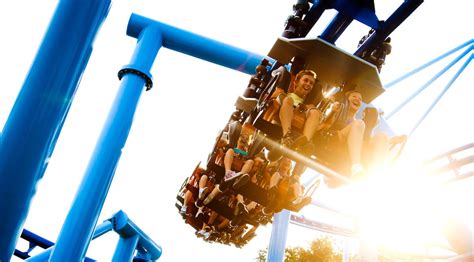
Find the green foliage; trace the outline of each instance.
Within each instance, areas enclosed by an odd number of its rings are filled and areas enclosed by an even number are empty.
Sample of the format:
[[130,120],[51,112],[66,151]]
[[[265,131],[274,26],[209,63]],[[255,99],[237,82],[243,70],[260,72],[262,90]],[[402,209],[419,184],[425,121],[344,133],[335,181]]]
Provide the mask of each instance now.
[[[285,256],[284,261],[287,262],[335,262],[342,261],[342,254],[339,252],[334,250],[331,241],[327,238],[321,238],[313,241],[310,245],[309,250],[301,247],[289,247],[285,249]],[[256,260],[260,262],[265,262],[267,257],[267,250],[259,250],[259,254]]]

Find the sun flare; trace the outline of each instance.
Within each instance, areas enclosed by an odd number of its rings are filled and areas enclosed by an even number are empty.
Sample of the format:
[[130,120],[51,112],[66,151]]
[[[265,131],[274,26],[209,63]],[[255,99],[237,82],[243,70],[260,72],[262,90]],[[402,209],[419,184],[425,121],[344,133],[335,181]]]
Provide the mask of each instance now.
[[355,184],[339,190],[336,201],[343,210],[347,211],[355,217],[355,225],[360,240],[382,249],[396,250],[398,252],[410,253],[423,252],[427,246],[440,245],[450,248],[442,234],[448,220],[454,215],[460,216],[453,211],[453,204],[458,196],[448,187],[435,179],[421,169],[409,165],[405,165],[386,171],[381,174],[373,175],[369,180]]

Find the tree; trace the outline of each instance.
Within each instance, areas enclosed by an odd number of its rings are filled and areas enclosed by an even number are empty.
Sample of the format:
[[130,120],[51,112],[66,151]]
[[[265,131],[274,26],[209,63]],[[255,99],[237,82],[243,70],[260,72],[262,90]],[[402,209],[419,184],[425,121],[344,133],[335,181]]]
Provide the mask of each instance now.
[[[313,241],[310,245],[309,250],[301,247],[289,247],[285,249],[285,256],[284,261],[287,262],[333,262],[342,261],[342,254],[338,251],[334,250],[330,239],[326,238],[321,238]],[[259,250],[259,254],[256,260],[260,262],[264,262],[266,261],[268,250]]]

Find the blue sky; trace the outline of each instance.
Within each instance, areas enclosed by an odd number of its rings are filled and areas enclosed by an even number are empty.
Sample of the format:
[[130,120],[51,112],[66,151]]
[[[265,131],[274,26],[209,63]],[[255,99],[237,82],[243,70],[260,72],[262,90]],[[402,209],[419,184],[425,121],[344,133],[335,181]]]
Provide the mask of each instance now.
[[[228,261],[249,261],[257,255],[257,250],[265,248],[269,240],[270,226],[259,229],[257,238],[243,249],[208,244],[195,237],[191,227],[183,223],[174,207],[174,200],[180,185],[199,161],[205,159],[219,130],[223,127],[231,112],[236,98],[246,87],[249,77],[241,73],[233,71],[162,48],[158,55],[151,73],[154,77],[155,88],[142,96],[132,129],[99,221],[104,220],[120,209],[124,210],[134,222],[163,247],[163,261],[182,261],[191,257],[202,257],[202,261],[218,261],[222,260],[208,254],[223,254]],[[291,12],[292,1],[238,1],[229,6],[219,6],[213,1],[143,1],[115,1],[95,41],[93,54],[76,95],[49,166],[32,203],[25,227],[50,240],[55,241],[85,170],[97,139],[119,85],[116,73],[124,65],[128,63],[136,40],[124,35],[129,16],[133,12],[260,54],[266,54],[282,31],[285,19]],[[454,0],[448,5],[443,1],[426,1],[392,35],[393,50],[381,74],[382,83],[386,83],[409,70],[474,37],[472,9],[469,1]],[[11,2],[0,7],[0,20],[4,37],[0,43],[0,66],[3,82],[0,92],[0,127],[4,124],[37,50],[55,7],[56,1],[28,1]],[[407,153],[421,158],[428,157],[452,148],[473,142],[474,127],[465,115],[472,114],[472,87],[474,66],[471,64],[412,137],[407,148]],[[436,86],[426,91],[389,123],[399,133],[408,132],[447,81],[448,75]],[[404,82],[385,93],[375,105],[388,112],[436,72],[436,68],[408,82]],[[350,52],[354,52],[358,40],[369,30],[355,21],[337,42],[338,46]],[[116,237],[111,235],[91,243],[89,256],[105,261],[113,253]],[[375,1],[378,18],[384,20],[402,1]],[[310,35],[315,37],[333,17],[334,12],[327,12]],[[290,245],[298,242],[290,231]],[[308,232],[309,240],[315,232]]]

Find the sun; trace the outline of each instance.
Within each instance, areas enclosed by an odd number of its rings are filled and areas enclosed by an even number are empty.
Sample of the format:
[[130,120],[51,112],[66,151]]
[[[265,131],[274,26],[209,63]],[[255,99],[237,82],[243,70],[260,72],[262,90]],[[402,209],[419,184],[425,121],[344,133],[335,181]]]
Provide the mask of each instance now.
[[334,201],[339,203],[342,209],[347,211],[355,217],[355,226],[360,241],[380,250],[390,250],[401,253],[423,253],[429,247],[434,245],[441,246],[446,250],[452,249],[444,234],[447,223],[451,218],[460,219],[464,214],[456,214],[453,210],[453,203],[455,196],[450,188],[436,180],[428,174],[423,173],[421,169],[408,166],[400,166],[379,174],[372,175],[371,179],[347,187],[338,191],[338,199]]

